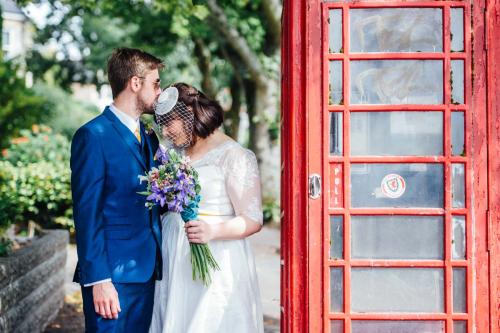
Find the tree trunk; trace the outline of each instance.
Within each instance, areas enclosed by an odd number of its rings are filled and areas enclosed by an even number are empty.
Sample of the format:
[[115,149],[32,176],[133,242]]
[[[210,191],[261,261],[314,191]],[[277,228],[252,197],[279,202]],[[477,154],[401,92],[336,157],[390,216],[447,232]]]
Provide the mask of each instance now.
[[278,82],[270,78],[265,85],[260,85],[248,79],[245,83],[245,89],[247,106],[249,121],[249,149],[255,152],[260,168],[262,184],[263,198],[279,198],[280,182],[280,153],[279,144],[273,143],[270,136],[269,127],[270,120],[275,118],[279,108],[277,97],[277,92]]
[[280,191],[280,149],[279,145],[272,142],[269,130],[269,123],[274,120],[279,109],[277,93],[278,82],[270,78],[265,86],[257,85],[255,96],[255,106],[259,120],[256,124],[255,134],[252,138],[254,141],[255,151],[260,161],[263,193],[264,199],[269,197],[278,199]]
[[230,89],[232,98],[232,102],[230,110],[226,113],[224,126],[226,134],[237,140],[239,135],[240,115],[241,108],[242,104],[242,98],[243,88],[240,81],[235,77],[233,76],[231,83]]
[[[223,10],[219,5],[217,0],[206,0],[205,4],[211,13],[211,17],[215,25],[230,47],[238,56],[239,60],[244,67],[252,84],[245,83],[245,92],[249,118],[250,128],[249,148],[255,152],[260,166],[263,196],[278,199],[280,186],[280,152],[279,145],[272,145],[269,130],[269,123],[274,120],[279,109],[277,91],[279,83],[279,75],[274,75],[265,69],[259,57],[250,47],[247,40],[241,35],[235,27],[231,25]],[[275,1],[267,2],[271,9]]]
[[199,68],[202,75],[201,89],[207,96],[211,98],[215,98],[216,94],[216,90],[212,78],[212,69],[210,52],[206,46],[203,40],[199,38],[194,38],[193,40],[195,45],[194,50],[194,54],[198,59],[197,63]]
[[248,148],[256,153],[259,164],[261,160],[258,155],[256,151],[256,144],[258,140],[256,138],[256,124],[257,120],[256,115],[257,115],[256,108],[256,89],[255,84],[252,80],[248,79],[244,81],[245,91],[245,99],[247,108],[247,112],[249,124],[249,133]]

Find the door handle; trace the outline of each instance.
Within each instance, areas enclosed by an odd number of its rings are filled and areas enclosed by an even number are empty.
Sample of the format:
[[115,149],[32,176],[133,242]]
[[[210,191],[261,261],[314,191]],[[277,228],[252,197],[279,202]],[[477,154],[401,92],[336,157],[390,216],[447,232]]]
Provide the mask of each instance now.
[[317,199],[320,197],[321,193],[321,177],[320,175],[315,173],[316,174],[311,174],[309,177],[309,197],[312,199]]

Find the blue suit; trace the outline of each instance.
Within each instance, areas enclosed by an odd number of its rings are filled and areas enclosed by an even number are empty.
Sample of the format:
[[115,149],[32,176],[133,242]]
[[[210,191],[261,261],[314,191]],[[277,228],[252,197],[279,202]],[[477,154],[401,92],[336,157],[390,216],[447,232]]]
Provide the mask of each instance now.
[[[107,107],[103,113],[80,128],[74,135],[71,150],[72,188],[78,259],[74,280],[82,285],[82,291],[87,332],[138,332],[147,331],[151,317],[153,303],[154,281],[162,279],[160,214],[156,207],[149,211],[145,206],[145,196],[136,193],[145,190],[146,184],[139,184],[138,175],[142,175],[156,164],[153,157],[158,147],[158,140],[154,134],[150,135],[145,132],[141,123],[141,144],[133,134]],[[122,310],[117,321],[100,318],[95,312],[92,297],[92,287],[83,286],[109,278],[117,290]]]

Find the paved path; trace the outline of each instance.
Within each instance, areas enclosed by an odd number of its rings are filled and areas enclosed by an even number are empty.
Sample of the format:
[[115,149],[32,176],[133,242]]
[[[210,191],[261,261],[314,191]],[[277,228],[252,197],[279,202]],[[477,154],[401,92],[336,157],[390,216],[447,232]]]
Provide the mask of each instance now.
[[266,332],[279,332],[280,304],[280,256],[279,252],[280,246],[280,230],[275,228],[265,227],[260,232],[254,235],[249,238],[252,248],[254,252],[261,293],[265,322],[269,327],[274,326],[275,330],[266,330]]
[[[261,232],[249,238],[255,257],[263,306],[265,327],[265,333],[279,333],[280,304],[279,300],[280,292],[280,258],[279,254],[280,238],[280,234],[279,229],[268,227],[264,227]],[[66,267],[66,275],[65,290],[66,294],[65,305],[54,322],[46,329],[45,333],[76,333],[84,331],[83,314],[81,308],[81,297],[80,288],[78,284],[72,282],[73,274],[77,260],[76,247],[73,243],[68,246],[68,257]]]

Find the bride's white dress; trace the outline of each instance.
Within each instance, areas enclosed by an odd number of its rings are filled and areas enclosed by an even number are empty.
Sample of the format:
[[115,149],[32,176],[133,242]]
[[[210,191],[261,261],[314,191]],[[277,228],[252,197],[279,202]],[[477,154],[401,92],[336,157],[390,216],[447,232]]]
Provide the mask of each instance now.
[[[167,214],[162,217],[162,233],[163,279],[156,282],[153,316],[149,333],[256,333],[263,332],[263,315],[254,258],[247,240],[218,240],[209,242],[210,248],[221,270],[212,272],[212,284],[206,288],[199,280],[193,282],[189,243],[184,230],[184,223],[178,214]],[[201,188],[201,199],[199,213],[199,219],[211,224],[223,222],[242,215],[262,224],[262,211],[260,182],[257,162],[254,154],[233,140],[229,140],[212,149],[199,159],[192,162],[193,167],[198,171]]]

